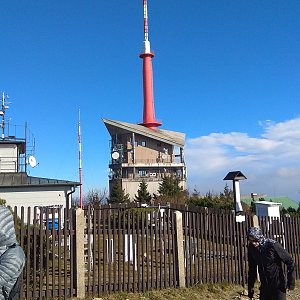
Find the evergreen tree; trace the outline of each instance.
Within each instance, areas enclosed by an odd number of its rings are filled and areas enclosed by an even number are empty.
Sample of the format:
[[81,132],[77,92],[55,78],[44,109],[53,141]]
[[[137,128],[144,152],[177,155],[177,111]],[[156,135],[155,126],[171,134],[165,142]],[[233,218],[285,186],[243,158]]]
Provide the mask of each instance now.
[[164,176],[163,179],[162,183],[159,184],[159,188],[158,191],[161,196],[165,196],[170,197],[178,196],[182,191],[183,190],[182,187],[179,186],[179,178],[174,176]]
[[183,204],[186,202],[187,196],[187,191],[182,189],[184,188],[179,186],[180,182],[180,181],[179,177],[175,176],[165,176],[162,181],[159,185],[159,187],[158,191],[159,195],[153,195],[157,202],[170,202],[179,204]]
[[135,195],[135,201],[141,203],[150,203],[152,197],[151,196],[147,189],[148,188],[148,184],[143,180],[142,181],[139,185],[139,188],[137,192],[137,195]]
[[229,188],[227,184],[226,184],[224,188],[224,191],[218,195],[210,191],[203,196],[200,195],[200,193],[194,191],[194,192],[187,202],[188,205],[193,205],[197,206],[213,208],[220,209],[232,210],[234,206],[233,203],[233,191]]
[[115,183],[112,188],[109,199],[108,198],[108,203],[112,204],[113,203],[122,203],[129,202],[129,194],[125,194],[125,190],[123,188],[122,190],[121,182],[119,181]]
[[234,205],[234,196],[233,191],[229,188],[227,182],[224,188],[223,193],[220,193],[219,199],[217,199],[218,206],[223,209],[233,209]]

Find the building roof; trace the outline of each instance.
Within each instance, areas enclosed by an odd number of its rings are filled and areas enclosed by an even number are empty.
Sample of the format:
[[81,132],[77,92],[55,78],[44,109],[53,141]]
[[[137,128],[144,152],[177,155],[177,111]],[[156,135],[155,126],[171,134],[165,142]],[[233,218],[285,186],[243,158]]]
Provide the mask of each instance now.
[[[283,208],[287,209],[290,207],[295,208],[293,209],[298,209],[299,204],[294,201],[288,197],[269,197],[265,196],[263,197],[264,201],[267,201],[277,203],[281,203]],[[252,199],[247,197],[241,197],[241,201],[249,205],[250,206]]]
[[283,203],[268,201],[256,201],[255,204],[269,206],[281,206],[282,204]]
[[61,180],[46,178],[28,176],[25,172],[20,172],[22,173],[0,173],[0,188],[14,187],[37,186],[78,186],[81,184],[78,182],[69,181],[65,180]]
[[223,180],[242,180],[247,179],[245,175],[240,171],[231,171],[233,172],[229,172],[225,177]]
[[121,121],[111,120],[103,118],[102,120],[110,134],[111,135],[123,133],[133,132],[163,142],[181,147],[184,147],[185,141],[185,135],[184,133],[166,130],[160,129],[153,130],[141,125],[124,122]]

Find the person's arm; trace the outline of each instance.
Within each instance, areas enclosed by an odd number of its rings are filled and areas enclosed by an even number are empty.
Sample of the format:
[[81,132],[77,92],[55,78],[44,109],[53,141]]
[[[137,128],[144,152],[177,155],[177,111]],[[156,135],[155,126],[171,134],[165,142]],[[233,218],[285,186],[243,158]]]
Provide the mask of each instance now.
[[295,287],[295,266],[294,261],[290,254],[284,249],[280,243],[276,242],[274,245],[274,248],[277,254],[283,263],[286,264],[287,268],[287,288],[291,290],[293,290]]
[[4,286],[5,287],[6,286],[8,282],[15,281],[18,277],[22,271],[24,266],[24,253],[20,249],[14,248],[15,249],[10,249],[3,254],[0,259],[0,287]]
[[249,298],[253,298],[254,292],[254,285],[257,278],[257,263],[253,256],[252,250],[251,247],[253,246],[249,245],[248,250],[248,296]]

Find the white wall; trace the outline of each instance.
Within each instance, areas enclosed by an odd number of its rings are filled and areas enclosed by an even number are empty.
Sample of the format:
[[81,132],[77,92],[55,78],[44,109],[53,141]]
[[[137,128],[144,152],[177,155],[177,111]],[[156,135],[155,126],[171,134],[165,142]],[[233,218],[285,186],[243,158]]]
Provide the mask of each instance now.
[[281,218],[280,217],[280,213],[279,206],[270,206],[268,209],[268,216],[275,217]]
[[[67,194],[72,189],[67,189],[67,187],[61,187],[57,186],[55,187],[49,187],[45,188],[39,187],[33,188],[35,187],[25,188],[9,188],[0,190],[0,198],[6,200],[6,204],[12,207],[17,206],[17,211],[19,218],[21,215],[21,206],[25,207],[24,208],[24,219],[27,223],[27,208],[30,207],[32,208],[30,214],[30,221],[32,221],[34,212],[34,206],[43,206],[62,205],[63,208],[67,207]],[[71,203],[69,203],[68,207],[70,207]]]
[[17,145],[7,144],[2,144],[0,148],[0,172],[16,172],[18,171],[17,160],[18,156]]

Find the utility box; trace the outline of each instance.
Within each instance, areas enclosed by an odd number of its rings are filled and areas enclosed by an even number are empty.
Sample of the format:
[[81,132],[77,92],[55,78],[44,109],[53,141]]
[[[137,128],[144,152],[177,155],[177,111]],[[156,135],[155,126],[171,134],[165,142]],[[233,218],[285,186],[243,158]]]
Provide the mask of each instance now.
[[257,201],[256,203],[255,201],[256,209],[256,215],[259,217],[265,217],[265,216],[273,218],[279,218],[280,220],[280,207],[282,204],[269,201]]
[[286,247],[284,224],[283,223],[280,219],[280,206],[283,204],[269,201],[257,201],[256,203],[255,201],[256,209],[256,215],[259,217],[268,217],[267,224],[267,230],[266,234],[271,238],[276,240],[281,243],[284,248]]

